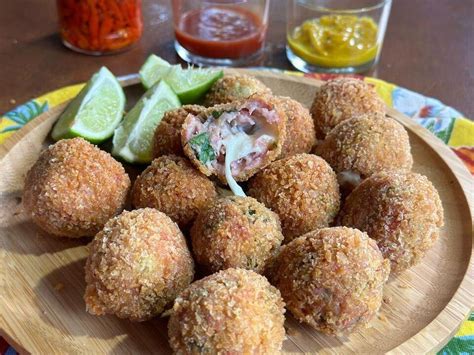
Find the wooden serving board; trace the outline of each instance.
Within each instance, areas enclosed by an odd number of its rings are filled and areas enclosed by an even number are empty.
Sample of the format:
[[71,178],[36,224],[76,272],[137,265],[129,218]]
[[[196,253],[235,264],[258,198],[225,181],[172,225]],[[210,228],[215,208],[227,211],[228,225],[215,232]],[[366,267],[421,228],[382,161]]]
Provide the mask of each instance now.
[[[15,134],[0,147],[0,332],[18,351],[36,353],[169,353],[166,324],[168,319],[159,318],[143,323],[134,323],[111,316],[98,317],[87,314],[82,297],[85,289],[84,268],[88,239],[70,240],[51,237],[37,229],[23,211],[21,203],[22,190],[25,173],[36,160],[41,150],[51,143],[48,134],[64,104],[38,117]],[[451,150],[429,132],[396,111],[389,109],[389,115],[403,124],[409,132],[415,164],[414,170],[427,176],[439,191],[444,207],[446,224],[439,239],[421,263],[389,282],[385,289],[384,303],[379,316],[369,328],[346,337],[332,337],[323,335],[296,321],[288,314],[286,325],[288,338],[284,343],[284,350],[290,352],[359,353],[418,353],[433,352],[441,348],[454,334],[474,303],[472,218],[473,214],[473,180],[466,168]],[[275,94],[290,96],[309,107],[320,82],[314,80],[266,72],[251,72],[274,90]],[[143,91],[135,79],[123,80],[131,105]]]

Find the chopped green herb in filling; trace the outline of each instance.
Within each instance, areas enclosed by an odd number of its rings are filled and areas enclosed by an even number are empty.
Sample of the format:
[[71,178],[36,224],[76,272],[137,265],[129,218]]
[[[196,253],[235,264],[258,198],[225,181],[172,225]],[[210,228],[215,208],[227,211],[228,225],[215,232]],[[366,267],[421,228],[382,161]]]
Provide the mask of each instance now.
[[223,110],[221,111],[212,111],[211,114],[215,119],[218,119],[223,113],[227,113],[236,112],[235,110]]
[[189,142],[192,148],[198,156],[198,158],[204,165],[210,161],[215,160],[216,156],[214,150],[210,144],[209,137],[207,131],[199,134],[192,138]]

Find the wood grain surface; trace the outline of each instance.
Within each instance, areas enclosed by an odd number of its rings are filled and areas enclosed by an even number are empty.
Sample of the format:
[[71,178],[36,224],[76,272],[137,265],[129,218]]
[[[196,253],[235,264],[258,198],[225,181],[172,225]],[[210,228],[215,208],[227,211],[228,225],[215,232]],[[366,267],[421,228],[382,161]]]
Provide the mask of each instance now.
[[[36,228],[22,209],[21,198],[25,173],[37,158],[42,148],[51,143],[48,134],[62,107],[57,107],[28,124],[0,147],[0,282],[0,332],[17,350],[35,353],[95,353],[99,352],[128,353],[146,352],[170,353],[167,341],[166,319],[159,318],[143,323],[134,323],[111,316],[97,317],[87,314],[82,297],[85,286],[83,269],[86,256],[88,239],[70,240],[51,237]],[[445,211],[446,224],[437,242],[420,264],[405,272],[399,277],[390,279],[385,289],[384,303],[379,316],[371,323],[371,327],[346,337],[325,336],[295,321],[291,316],[287,317],[287,339],[284,344],[284,350],[290,352],[356,353],[424,353],[437,351],[453,336],[462,321],[470,311],[474,297],[472,250],[473,246],[472,231],[473,201],[469,193],[472,182],[470,174],[449,148],[427,131],[396,111],[390,110],[389,115],[403,124],[409,132],[415,164],[414,170],[427,176],[439,191]],[[278,94],[290,96],[309,106],[320,82],[308,79],[284,76],[280,74],[256,72],[255,74]],[[137,97],[141,90],[137,85],[126,88],[128,96]],[[126,85],[133,84],[136,80],[130,79]]]
[[[117,75],[135,73],[150,53],[156,53],[172,63],[180,62],[173,47],[174,38],[171,15],[170,0],[143,0],[144,26],[144,37],[132,50],[117,55],[98,57],[92,57],[75,53],[65,48],[60,42],[57,26],[56,2],[41,0],[2,0],[0,4],[0,91],[0,114],[30,99],[64,86],[85,81],[104,64]],[[474,118],[474,102],[471,98],[474,85],[474,0],[393,0],[393,2],[380,62],[375,72],[369,73],[382,79],[440,100],[464,113],[468,118]],[[287,0],[271,0],[270,21],[264,59],[256,64],[284,69],[293,69],[285,56]]]

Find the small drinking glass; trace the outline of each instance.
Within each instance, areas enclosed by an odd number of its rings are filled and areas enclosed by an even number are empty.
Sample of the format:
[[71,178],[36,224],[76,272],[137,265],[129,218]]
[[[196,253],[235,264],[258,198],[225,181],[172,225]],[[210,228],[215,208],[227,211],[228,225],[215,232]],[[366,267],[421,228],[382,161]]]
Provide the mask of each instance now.
[[245,66],[258,60],[263,53],[264,44],[267,31],[269,0],[172,0],[175,37],[175,48],[178,54],[183,60],[196,64],[214,66]]
[[287,56],[294,67],[304,72],[349,73],[358,73],[368,71],[377,63],[380,55],[391,6],[391,0],[290,0],[287,16]]

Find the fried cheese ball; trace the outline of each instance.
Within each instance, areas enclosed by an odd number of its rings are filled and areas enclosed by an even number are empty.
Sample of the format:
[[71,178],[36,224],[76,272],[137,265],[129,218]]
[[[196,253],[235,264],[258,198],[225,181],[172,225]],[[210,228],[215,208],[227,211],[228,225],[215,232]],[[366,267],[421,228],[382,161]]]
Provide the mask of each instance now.
[[214,83],[205,97],[204,102],[204,106],[212,106],[220,104],[226,104],[235,101],[246,99],[256,93],[263,94],[271,94],[271,90],[255,77],[248,75],[226,75],[215,83]]
[[192,248],[196,262],[200,265],[204,266],[207,271],[214,272],[229,268],[241,268],[248,269],[258,272],[262,272],[268,261],[276,255],[283,240],[280,223],[278,216],[256,200],[250,197],[243,197],[233,196],[216,199],[207,209],[200,213],[191,230]]
[[385,117],[376,120],[365,116],[361,116],[343,122],[336,126],[316,148],[316,153],[328,162],[338,175],[340,185],[346,190],[352,190],[359,182],[375,173],[383,171],[409,171],[413,163],[408,135],[403,126],[391,118]]
[[129,212],[125,211],[120,215],[112,219],[107,223],[102,231],[98,233],[90,245],[90,253],[86,263],[86,281],[87,285],[84,298],[88,312],[94,315],[113,314],[120,318],[127,318],[134,321],[144,321],[162,313],[166,307],[171,305],[177,295],[189,285],[193,279],[194,273],[194,263],[186,244],[184,236],[174,222],[164,214],[154,209],[146,208]]
[[309,153],[316,142],[314,123],[308,109],[304,107],[301,103],[288,97],[278,96],[276,99],[278,103],[283,110],[286,116],[286,137],[279,159],[293,155],[303,153]]
[[373,86],[361,80],[353,78],[338,78],[328,81],[320,87],[316,94],[312,105],[310,111],[314,121],[316,132],[316,138],[322,139],[338,124],[348,119],[362,115],[368,115],[374,119],[385,116],[386,110],[386,106],[376,92]]
[[88,236],[94,236],[110,218],[121,212],[124,206],[130,186],[130,180],[122,165],[109,154],[81,138],[61,140],[43,151],[36,162],[27,173],[23,194],[23,203],[26,210],[31,216],[35,224],[45,231],[53,235],[74,238]]
[[253,95],[250,99],[219,105],[208,108],[197,115],[188,115],[182,129],[181,136],[184,153],[198,169],[207,176],[216,175],[222,183],[228,184],[233,189],[232,182],[239,181],[244,181],[279,157],[286,135],[286,116],[274,97],[269,95]]
[[165,155],[169,155],[171,154],[179,156],[184,156],[181,141],[181,128],[188,114],[192,114],[196,115],[206,108],[202,106],[196,105],[184,105],[184,106],[165,112],[163,118],[155,130],[153,141],[153,157],[156,158]]
[[182,228],[187,228],[193,222],[200,210],[206,207],[217,196],[217,192],[213,182],[212,182],[204,175],[193,167],[188,160],[182,157],[167,155],[154,159],[152,162],[135,181],[132,191],[132,204],[137,208],[141,208],[146,207],[155,208],[167,215]]
[[168,326],[169,343],[176,354],[273,354],[280,351],[285,337],[284,320],[284,305],[279,291],[268,282],[266,278],[250,270],[238,269],[231,268],[217,273],[195,282],[179,295],[175,302]]
[[297,237],[314,229],[328,226],[338,213],[340,205],[340,195],[336,175],[329,165],[320,157],[310,154],[298,154],[272,163],[249,181],[248,194],[253,197],[278,214],[281,220],[283,233],[286,243]]
[[333,335],[345,334],[366,326],[374,318],[382,303],[383,287],[390,273],[390,263],[384,259],[375,242],[364,233],[356,229],[340,227],[315,230],[304,235],[283,246],[270,271],[270,281],[279,289],[286,304],[286,308],[301,322],[307,323],[320,332]]
[[415,173],[391,172],[376,174],[365,180],[349,195],[340,213],[339,220],[342,225],[357,228],[365,232],[376,241],[384,257],[390,260],[392,273],[398,274],[419,262],[435,242],[444,223],[443,209],[438,192],[429,180],[425,176]]

